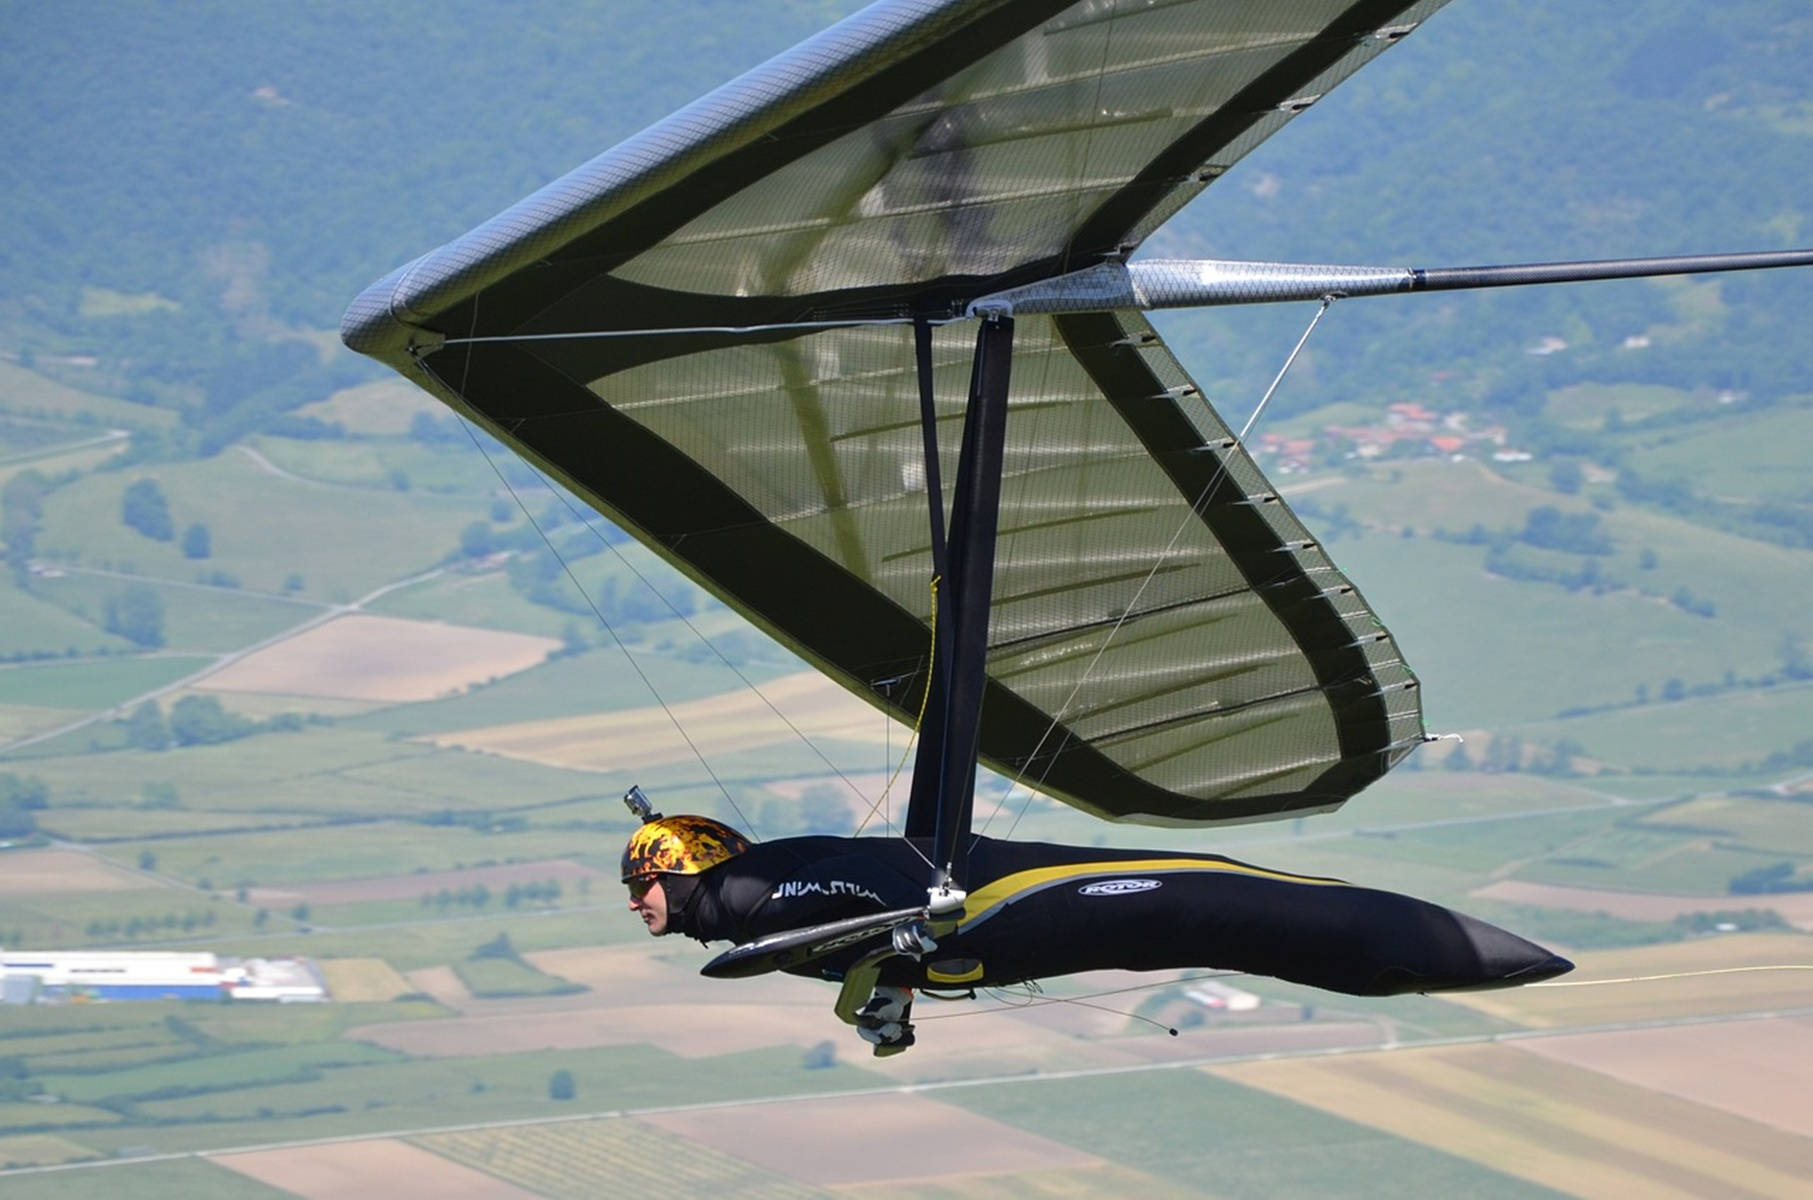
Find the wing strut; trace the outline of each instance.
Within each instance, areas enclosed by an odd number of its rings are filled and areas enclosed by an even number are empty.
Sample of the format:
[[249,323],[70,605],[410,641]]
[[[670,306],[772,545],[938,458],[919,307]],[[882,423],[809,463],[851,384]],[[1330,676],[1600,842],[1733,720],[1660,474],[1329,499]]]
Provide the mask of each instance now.
[[[918,746],[905,832],[908,837],[931,838],[934,875],[929,889],[935,914],[961,907],[971,819],[993,579],[1013,337],[1013,319],[995,313],[982,320],[974,354],[942,582],[937,594],[939,632],[931,672],[932,693]],[[922,350],[919,359],[922,406],[930,390],[929,331],[918,334]],[[937,488],[934,435],[928,422],[928,490]],[[932,530],[936,560],[942,513],[937,492],[932,493]]]

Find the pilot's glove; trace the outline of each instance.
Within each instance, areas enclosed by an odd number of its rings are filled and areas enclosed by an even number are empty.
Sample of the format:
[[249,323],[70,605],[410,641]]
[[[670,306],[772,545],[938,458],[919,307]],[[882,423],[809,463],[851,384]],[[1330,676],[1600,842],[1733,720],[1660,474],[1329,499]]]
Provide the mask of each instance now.
[[914,1029],[909,1020],[912,1002],[912,990],[898,987],[878,986],[856,1015],[856,1023],[860,1037],[874,1046],[874,1054],[878,1057],[899,1053],[914,1044]]

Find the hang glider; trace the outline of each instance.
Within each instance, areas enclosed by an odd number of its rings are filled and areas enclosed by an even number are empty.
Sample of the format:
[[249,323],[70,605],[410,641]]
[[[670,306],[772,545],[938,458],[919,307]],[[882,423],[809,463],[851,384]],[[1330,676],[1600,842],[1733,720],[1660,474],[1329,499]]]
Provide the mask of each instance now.
[[[1265,264],[1128,262],[1147,235],[1248,153],[1441,6],[1438,0],[883,0],[694,103],[367,289],[345,314],[345,343],[394,367],[485,428],[843,686],[909,724],[934,694],[916,784],[908,830],[956,846],[975,760],[1105,819],[1175,825],[1261,819],[1334,808],[1388,770],[1424,738],[1416,680],[1377,617],[1265,479],[1140,312],[1177,303],[1234,303],[1811,262],[1813,254],[1430,271]],[[941,481],[954,480],[947,548]]]

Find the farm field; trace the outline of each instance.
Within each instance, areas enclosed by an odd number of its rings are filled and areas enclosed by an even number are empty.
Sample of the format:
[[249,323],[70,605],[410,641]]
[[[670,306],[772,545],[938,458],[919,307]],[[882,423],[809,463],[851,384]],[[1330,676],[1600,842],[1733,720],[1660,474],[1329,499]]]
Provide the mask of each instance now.
[[358,1195],[430,1195],[455,1200],[535,1200],[536,1193],[512,1187],[488,1172],[475,1170],[403,1142],[387,1140],[341,1142],[329,1145],[265,1150],[212,1156],[210,1162],[306,1200],[351,1200]]
[[82,711],[108,708],[171,683],[209,664],[208,658],[178,655],[153,655],[139,657],[11,666],[0,668],[0,703],[15,703]]
[[[1725,934],[1664,945],[1594,951],[1577,957],[1577,971],[1554,982],[1576,984],[1594,980],[1636,978],[1687,973],[1686,977],[1614,985],[1526,988],[1509,991],[1456,994],[1451,1001],[1529,1029],[1610,1025],[1630,1021],[1665,1021],[1743,1013],[1781,1011],[1813,1006],[1813,972],[1803,968],[1813,963],[1813,935],[1798,933]],[[1795,967],[1787,971],[1762,968]]]
[[191,578],[195,567],[175,542],[153,541],[120,523],[123,490],[141,477],[156,477],[179,529],[205,514],[211,534],[211,567],[232,573],[245,588],[277,594],[293,576],[304,581],[298,597],[342,604],[401,577],[428,569],[457,546],[461,527],[484,516],[488,504],[480,497],[443,496],[386,489],[338,489],[273,473],[243,453],[225,453],[213,458],[159,466],[155,471],[90,474],[54,492],[45,503],[39,550],[85,566],[124,568],[166,578]]
[[1808,1140],[1768,1129],[1692,1101],[1625,1084],[1543,1054],[1526,1054],[1520,1046],[1472,1046],[1351,1055],[1335,1059],[1239,1064],[1214,1068],[1216,1076],[1302,1103],[1534,1184],[1578,1197],[1704,1197],[1710,1200],[1741,1194],[1789,1199],[1801,1195],[1813,1164]]
[[555,1200],[586,1200],[599,1195],[675,1194],[747,1197],[751,1200],[805,1200],[832,1195],[791,1178],[788,1172],[767,1170],[744,1158],[720,1152],[699,1141],[671,1134],[652,1122],[626,1119],[602,1119],[423,1135],[414,1139],[415,1144],[444,1158],[534,1190],[533,1194]]
[[802,733],[809,741],[882,742],[889,736],[885,719],[869,706],[817,673],[800,673],[761,684],[759,696],[746,689],[658,708],[640,708],[585,716],[455,731],[430,738],[436,744],[577,769],[632,771],[690,761],[696,753],[692,742],[705,741],[720,755],[777,745],[796,745]]
[[561,645],[556,640],[467,627],[358,614],[344,617],[251,654],[209,677],[204,686],[210,690],[307,696],[311,695],[398,703],[433,699],[537,665]]
[[257,594],[206,582],[206,571],[193,568],[166,580],[66,567],[62,576],[34,581],[33,594],[100,628],[109,602],[129,587],[146,587],[162,602],[164,647],[170,652],[223,655],[296,626],[323,611],[321,605],[272,594]]

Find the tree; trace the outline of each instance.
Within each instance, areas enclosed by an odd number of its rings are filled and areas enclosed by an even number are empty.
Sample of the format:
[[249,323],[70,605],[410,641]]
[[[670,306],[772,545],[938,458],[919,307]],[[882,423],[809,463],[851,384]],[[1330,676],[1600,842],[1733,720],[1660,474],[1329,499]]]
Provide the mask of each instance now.
[[147,700],[134,710],[126,723],[126,737],[128,744],[136,748],[151,751],[164,750],[170,743],[170,733],[160,706],[156,700]]
[[485,521],[475,521],[464,528],[461,537],[461,553],[468,558],[480,558],[492,553],[495,545],[491,526]]
[[167,499],[156,481],[147,478],[138,480],[126,488],[122,500],[122,522],[152,540],[169,541],[174,538],[174,528]]
[[0,838],[15,838],[28,836],[37,831],[36,820],[32,813],[24,808],[10,802],[0,801]]
[[1568,494],[1578,493],[1584,482],[1584,470],[1576,460],[1567,459],[1556,463],[1549,471],[1549,481],[1556,490]]
[[0,773],[0,804],[9,804],[22,810],[36,810],[46,808],[49,802],[49,789],[42,779],[36,776],[21,777],[10,773]]
[[139,869],[146,871],[155,871],[157,863],[157,858],[154,852],[148,850],[140,851],[138,858]]
[[562,1068],[553,1072],[549,1079],[548,1088],[550,1099],[557,1101],[570,1101],[576,1097],[576,1086],[573,1074],[570,1070]]
[[164,605],[157,592],[144,584],[134,584],[106,598],[103,623],[106,629],[142,647],[155,648],[164,645]]
[[216,698],[192,695],[179,699],[171,710],[169,721],[170,734],[179,745],[203,745],[224,743],[245,736],[255,729],[254,723],[238,715],[227,712]]
[[192,523],[186,530],[182,540],[182,552],[186,558],[200,560],[211,556],[211,536],[208,528],[204,523]]

